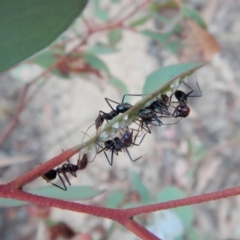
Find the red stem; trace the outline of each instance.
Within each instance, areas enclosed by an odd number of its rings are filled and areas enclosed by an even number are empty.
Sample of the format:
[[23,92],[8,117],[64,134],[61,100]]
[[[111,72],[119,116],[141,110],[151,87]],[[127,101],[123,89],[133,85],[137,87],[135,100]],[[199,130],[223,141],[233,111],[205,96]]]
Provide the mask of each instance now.
[[7,184],[9,186],[19,189],[23,187],[25,185],[29,183],[42,175],[47,172],[51,169],[65,161],[71,157],[75,154],[79,152],[80,148],[72,148],[68,150],[67,150],[60,154],[54,157],[45,163],[36,167],[25,174]]
[[156,204],[140,207],[127,209],[125,210],[109,209],[101,207],[91,206],[66,201],[57,199],[44,197],[31,194],[18,190],[14,186],[8,185],[0,185],[0,196],[4,198],[10,198],[29,202],[45,206],[55,207],[68,210],[85,213],[100,217],[108,218],[117,221],[132,231],[137,235],[143,237],[143,239],[158,239],[156,238],[148,238],[150,233],[145,229],[141,226],[135,222],[129,220],[135,215],[146,213],[148,213],[159,210],[167,209],[200,203],[206,202],[214,200],[218,200],[224,198],[235,196],[240,194],[240,187],[236,187],[223,190],[215,192],[187,198]]
[[146,206],[138,207],[124,210],[129,218],[139,214],[147,213],[161,210],[168,209],[196,204],[202,203],[210,201],[217,200],[221,199],[235,196],[240,195],[240,186],[236,187],[235,187],[210,193],[198,195],[196,196],[184,198],[183,199],[173,200],[166,202],[148,205]]
[[150,240],[148,239],[155,240],[162,240],[149,231],[144,227],[132,219],[128,219],[120,223],[132,232],[136,234],[138,236],[143,240]]

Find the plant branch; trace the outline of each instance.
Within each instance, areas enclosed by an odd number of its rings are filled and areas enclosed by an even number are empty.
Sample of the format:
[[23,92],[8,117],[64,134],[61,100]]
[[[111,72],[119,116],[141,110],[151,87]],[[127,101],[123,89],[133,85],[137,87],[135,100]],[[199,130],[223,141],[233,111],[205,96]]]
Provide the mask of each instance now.
[[203,203],[215,200],[219,200],[221,199],[235,196],[240,195],[240,186],[236,187],[230,188],[224,190],[216,191],[211,193],[203,194],[191,197],[165,202],[139,207],[123,210],[125,211],[129,218],[140,214],[163,210],[170,209],[178,207],[189,206],[195,204]]
[[152,233],[146,229],[146,228],[139,224],[131,218],[132,219],[128,219],[120,223],[132,232],[134,233],[143,240],[150,240],[148,239],[155,240],[162,240],[156,236]]

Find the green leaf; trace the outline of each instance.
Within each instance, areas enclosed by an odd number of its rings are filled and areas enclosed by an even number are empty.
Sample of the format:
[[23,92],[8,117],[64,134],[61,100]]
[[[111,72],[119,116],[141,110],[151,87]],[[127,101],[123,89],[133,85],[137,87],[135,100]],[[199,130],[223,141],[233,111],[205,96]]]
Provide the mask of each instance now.
[[108,35],[108,39],[110,44],[113,45],[117,44],[121,39],[122,37],[122,30],[118,28],[119,29],[115,29],[111,31],[109,31]]
[[71,25],[76,18],[80,15],[87,3],[87,0],[71,0],[67,1],[63,0],[50,0],[52,1],[44,0],[10,0],[12,1],[4,0],[0,0],[0,27],[1,31],[0,48],[1,55],[0,64],[0,72],[7,69],[16,64],[30,57],[50,44]]
[[[67,192],[52,186],[49,187],[41,188],[34,190],[28,192],[37,195],[55,198],[65,200],[86,200],[97,196],[103,193],[105,191],[101,190],[93,189],[92,187],[84,186],[72,186],[68,188]],[[10,199],[0,198],[0,206],[5,207],[21,206],[23,205],[30,204],[30,203],[22,201],[14,200]]]
[[129,24],[130,27],[136,27],[142,25],[148,21],[151,17],[151,15],[148,15],[144,16],[134,21]]
[[118,190],[117,190],[112,193],[111,194],[107,199],[106,203],[106,207],[111,208],[116,208],[120,206],[123,202],[125,197],[122,191]]
[[2,198],[0,198],[0,206],[3,207],[15,207],[22,206],[28,204],[27,202],[17,200]]
[[111,77],[110,80],[110,82],[109,83],[114,86],[118,88],[120,91],[122,96],[123,95],[128,93],[128,90],[125,84],[120,80],[115,77]]
[[[163,189],[157,194],[156,198],[158,202],[164,202],[172,200],[181,199],[185,197],[186,197],[184,192],[179,188],[171,186]],[[194,218],[194,214],[193,209],[191,206],[186,206],[184,207],[180,207],[172,209],[171,210],[178,214],[181,219],[186,227],[189,228]]]
[[195,230],[191,228],[191,230],[190,228],[188,232],[187,233],[187,239],[190,240],[194,240],[192,239],[197,240],[199,239],[199,236]]
[[168,50],[174,54],[177,54],[178,52],[181,48],[181,44],[177,40],[173,40],[171,39],[172,33],[161,33],[155,32],[148,30],[143,30],[142,33],[143,34],[147,36],[153,38],[151,39],[155,40],[160,43]]
[[98,0],[94,0],[94,5],[95,13],[98,18],[103,21],[108,21],[109,19],[108,13],[100,7],[99,3],[101,2]]
[[141,202],[144,204],[149,204],[150,202],[150,197],[148,191],[146,187],[143,183],[141,177],[139,176],[140,175],[134,172],[131,172],[131,182],[133,186],[133,187],[140,196],[141,198]]
[[154,91],[160,87],[165,84],[170,80],[193,69],[202,65],[202,63],[185,63],[181,64],[178,64],[164,67],[153,72],[148,76],[145,82],[143,89],[143,94],[148,94]]
[[110,74],[109,70],[106,64],[99,58],[95,55],[90,53],[84,53],[80,55],[83,57],[84,57],[85,61],[89,64],[94,68],[98,70],[102,70],[104,71],[108,74]]
[[193,20],[199,24],[202,28],[207,29],[207,25],[206,23],[198,12],[192,8],[185,4],[182,4],[182,8],[183,14],[186,18],[189,18]]
[[121,2],[121,0],[111,0],[112,3],[117,3]]
[[[55,57],[54,58],[54,53],[48,50],[46,51],[45,51],[38,55],[33,59],[33,63],[34,62],[45,68],[47,68],[51,65],[53,64],[57,61]],[[66,78],[66,76],[62,75],[60,71],[57,69],[55,69],[51,72],[60,77],[62,77]]]
[[109,54],[119,51],[111,46],[105,45],[101,43],[96,43],[98,44],[93,45],[88,51],[93,54]]

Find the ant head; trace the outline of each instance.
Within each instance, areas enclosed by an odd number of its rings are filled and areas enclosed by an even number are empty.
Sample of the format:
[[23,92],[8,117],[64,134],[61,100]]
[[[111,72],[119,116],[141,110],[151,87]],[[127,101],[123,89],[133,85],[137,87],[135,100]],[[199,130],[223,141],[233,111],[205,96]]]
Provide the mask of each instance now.
[[97,131],[99,127],[103,124],[104,118],[100,115],[96,118],[95,123],[95,124]]
[[133,130],[130,132],[128,128],[123,135],[122,138],[127,139],[131,138],[130,139],[132,138]]
[[169,97],[165,94],[163,94],[162,97],[161,97],[163,102],[167,104],[169,100]]
[[174,94],[176,98],[179,102],[184,102],[182,101],[187,100],[186,95],[183,91],[179,90],[176,90]]
[[77,165],[78,169],[81,170],[85,168],[86,168],[86,167],[88,163],[88,159],[87,154],[84,154],[81,160],[79,158]]
[[177,110],[179,114],[178,115],[179,117],[183,117],[184,118],[188,116],[190,112],[190,108],[184,103],[181,102],[177,107]]

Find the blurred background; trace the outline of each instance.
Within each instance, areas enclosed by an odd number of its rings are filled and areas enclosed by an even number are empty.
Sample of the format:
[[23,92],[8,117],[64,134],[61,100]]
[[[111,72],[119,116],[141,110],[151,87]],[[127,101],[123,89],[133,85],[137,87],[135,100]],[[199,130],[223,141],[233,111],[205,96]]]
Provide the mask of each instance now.
[[[136,13],[127,23],[125,28],[116,31],[96,33],[88,39],[84,49],[97,58],[79,58],[69,59],[68,66],[60,66],[57,74],[52,72],[33,85],[29,91],[32,96],[20,116],[18,124],[0,147],[0,182],[4,184],[58,154],[64,149],[70,148],[82,142],[83,133],[95,120],[100,110],[109,112],[110,110],[104,99],[106,97],[121,103],[123,93],[140,94],[147,76],[156,69],[181,62],[210,62],[206,66],[196,72],[193,80],[188,83],[196,90],[195,80],[197,80],[203,94],[202,98],[189,98],[190,115],[175,125],[166,125],[152,129],[152,134],[148,134],[141,145],[130,149],[133,158],[144,156],[133,164],[125,153],[115,156],[113,166],[109,166],[104,154],[99,154],[93,163],[89,163],[86,169],[70,180],[73,186],[89,186],[106,192],[83,203],[118,208],[147,204],[201,194],[236,186],[240,184],[239,168],[240,116],[239,92],[240,60],[240,2],[236,0],[213,0],[209,1],[189,0],[184,2],[185,7],[180,13],[178,1],[156,1]],[[28,205],[28,207],[0,208],[0,239],[18,239],[137,239],[134,235],[108,220],[61,210]],[[212,239],[217,240],[240,239],[240,204],[239,197],[138,216],[139,221],[164,240],[197,239]],[[46,67],[48,53],[43,53],[1,75],[0,80],[0,136],[13,118],[24,86],[41,73]],[[90,1],[83,14],[90,24],[102,24],[113,16],[122,8],[127,12],[139,5],[139,1],[105,1],[100,3],[96,0]],[[86,31],[83,21],[79,18],[69,30],[53,45],[52,49],[68,48],[67,39],[75,37],[78,42]],[[38,179],[25,187],[32,189],[49,186],[43,179]],[[131,97],[130,102],[133,104],[141,98]],[[71,158],[71,163],[76,163],[78,156]],[[93,125],[89,134],[95,130]],[[77,66],[83,66],[80,70]],[[93,150],[91,157],[95,154]]]

